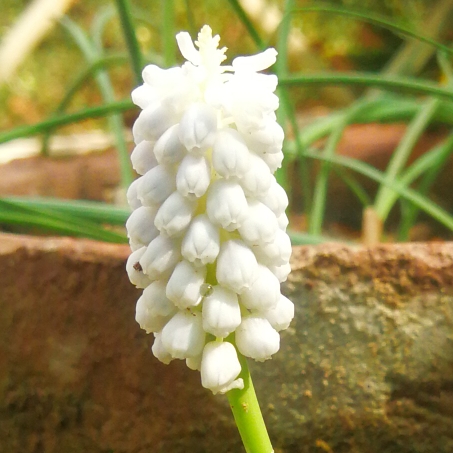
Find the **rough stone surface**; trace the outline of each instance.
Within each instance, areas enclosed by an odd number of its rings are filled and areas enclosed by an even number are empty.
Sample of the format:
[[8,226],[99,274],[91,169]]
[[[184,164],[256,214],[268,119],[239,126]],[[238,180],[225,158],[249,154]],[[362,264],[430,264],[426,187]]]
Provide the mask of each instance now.
[[[151,340],[134,321],[135,302],[139,293],[129,284],[124,269],[128,248],[83,240],[26,237],[0,234],[0,453],[83,452],[97,453],[194,452],[243,452],[225,397],[212,395],[201,387],[199,375],[178,361],[166,366],[158,363],[149,350]],[[282,349],[273,360],[252,366],[255,385],[277,453],[398,453],[451,453],[453,449],[453,244],[433,243],[382,246],[370,249],[330,245],[294,248],[293,272],[283,290],[296,304],[297,316],[291,328],[282,335]]]

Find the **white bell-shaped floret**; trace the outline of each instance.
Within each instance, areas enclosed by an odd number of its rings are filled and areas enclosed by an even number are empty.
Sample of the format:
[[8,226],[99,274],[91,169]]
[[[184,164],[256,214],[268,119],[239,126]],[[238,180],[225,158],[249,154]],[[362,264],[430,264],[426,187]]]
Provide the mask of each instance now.
[[182,196],[179,192],[175,191],[166,199],[158,210],[154,221],[156,228],[165,236],[170,237],[178,235],[184,232],[190,223],[197,204]]
[[131,96],[133,103],[142,109],[144,109],[159,101],[159,95],[156,89],[145,83],[140,86],[136,88],[132,91]]
[[159,332],[176,312],[176,306],[166,297],[166,285],[164,281],[155,281],[145,288],[142,295],[138,300],[136,306],[136,316],[135,318],[140,327],[148,333],[153,332]]
[[153,151],[154,146],[154,142],[148,141],[145,140],[136,145],[131,154],[130,159],[131,157],[132,166],[138,174],[143,175],[150,170],[158,165],[156,158]]
[[159,333],[154,333],[155,338],[151,350],[152,348],[153,355],[161,362],[165,364],[169,364],[173,359],[173,358],[170,353],[166,350],[162,343],[162,335],[159,331]]
[[126,193],[127,202],[132,210],[138,209],[142,205],[139,199],[138,200],[137,188],[139,181],[140,178],[133,180]]
[[213,147],[212,156],[212,161],[213,167],[218,174],[226,178],[233,176],[241,178],[249,169],[250,165],[250,153],[240,133],[233,129],[228,128],[218,131]]
[[232,344],[228,342],[221,342],[213,341],[206,344],[203,351],[201,366],[201,379],[203,387],[211,390],[213,394],[224,393],[232,389],[242,389],[244,385],[242,378],[236,379],[241,371],[241,366],[238,359],[236,350]]
[[254,246],[252,249],[256,256],[258,261],[259,262],[268,266],[280,266],[289,262],[292,251],[291,241],[287,233],[280,229],[279,228],[276,233],[274,241],[260,246]]
[[260,128],[250,130],[246,137],[246,141],[250,149],[257,153],[259,155],[272,154],[281,152],[284,138],[284,132],[281,126],[271,117],[264,120]]
[[202,316],[203,320],[203,329],[207,332],[219,338],[225,338],[239,326],[241,322],[241,313],[237,295],[232,291],[217,285],[212,288],[212,293],[203,300]]
[[198,198],[204,195],[208,188],[210,183],[211,173],[210,165],[207,159],[203,156],[187,155],[182,161],[178,169],[176,177],[176,185],[177,189],[183,196],[191,198]]
[[280,283],[276,276],[265,266],[259,264],[258,269],[257,277],[250,287],[245,289],[240,296],[241,303],[248,309],[253,310],[265,310],[273,308],[278,302],[281,296],[280,289]]
[[268,191],[264,193],[257,197],[259,201],[263,203],[271,209],[277,217],[284,213],[289,204],[288,197],[285,191],[278,183],[273,176],[273,181]]
[[201,364],[202,356],[201,354],[195,357],[190,357],[186,359],[186,364],[189,369],[196,371],[200,371],[201,369]]
[[258,269],[258,264],[255,256],[251,250],[241,240],[228,240],[222,244],[217,261],[216,277],[219,284],[226,287],[239,294],[252,285],[257,275]]
[[196,357],[201,354],[205,343],[205,338],[206,334],[203,330],[202,325],[201,313],[195,312],[191,312],[184,310],[176,313],[165,326],[162,331],[162,343],[165,349],[170,353],[173,358],[182,359],[186,359],[192,357]]
[[265,317],[270,323],[273,328],[278,332],[287,329],[294,317],[294,306],[293,302],[286,297],[281,295],[280,299],[275,307],[262,313],[263,317]]
[[202,214],[194,218],[182,242],[181,252],[183,257],[194,264],[196,266],[201,266],[214,262],[218,255],[220,248],[220,241],[218,228],[217,228],[211,223],[206,215]]
[[151,280],[148,276],[144,274],[142,266],[140,263],[140,260],[146,251],[146,247],[142,247],[137,250],[133,251],[128,258],[126,265],[126,269],[130,282],[138,288],[144,288],[148,286],[151,282]]
[[137,144],[145,140],[153,142],[159,138],[161,134],[167,130],[171,126],[176,123],[174,112],[167,104],[155,103],[141,111],[133,126],[132,131],[135,143]]
[[171,239],[159,235],[150,243],[140,259],[140,263],[144,273],[148,275],[151,279],[156,280],[169,274],[180,259],[181,258],[178,244]]
[[264,361],[268,359],[279,350],[280,344],[280,335],[271,325],[267,319],[257,316],[249,316],[243,318],[241,324],[236,330],[235,339],[238,350],[244,355],[259,361]]
[[137,187],[137,194],[139,199],[144,206],[155,206],[160,204],[176,189],[174,175],[170,168],[162,165],[158,165],[150,170],[143,176],[139,180]]
[[243,240],[250,245],[259,245],[268,243],[274,240],[278,227],[277,219],[274,213],[264,204],[258,201],[250,200],[247,214],[238,228],[238,230]]
[[179,124],[176,124],[163,133],[163,134],[157,141],[154,147],[154,152],[155,158],[159,164],[163,164],[170,165],[179,163],[182,160],[186,153],[186,149],[179,139]]
[[196,306],[201,302],[202,297],[201,292],[201,288],[204,283],[206,276],[206,267],[195,267],[187,261],[183,260],[177,264],[168,282],[166,289],[166,295],[178,308],[183,309]]
[[286,281],[288,276],[291,271],[291,267],[289,263],[285,263],[285,264],[278,266],[269,266],[269,268],[273,274],[277,277],[280,282],[282,283]]
[[278,224],[280,229],[285,232],[289,224],[289,219],[286,213],[281,213],[277,218]]
[[156,209],[142,206],[131,213],[126,223],[127,235],[135,245],[146,246],[160,233],[154,225],[154,220],[156,213]]
[[206,209],[207,214],[212,223],[220,226],[228,231],[232,231],[236,229],[241,225],[247,214],[248,210],[248,205],[242,188],[237,182],[221,180],[216,180],[211,186],[208,191]]
[[282,151],[278,151],[280,152],[269,154],[260,154],[260,156],[263,160],[268,166],[272,174],[273,173],[278,169],[281,168],[284,155]]
[[213,145],[215,138],[217,127],[217,115],[215,109],[206,104],[197,103],[190,106],[186,111],[180,121],[179,136],[181,141],[189,152],[196,154],[204,153],[209,148]]
[[272,182],[272,175],[267,164],[258,156],[250,152],[250,167],[240,180],[240,183],[246,195],[250,197],[255,197],[263,193],[267,192]]

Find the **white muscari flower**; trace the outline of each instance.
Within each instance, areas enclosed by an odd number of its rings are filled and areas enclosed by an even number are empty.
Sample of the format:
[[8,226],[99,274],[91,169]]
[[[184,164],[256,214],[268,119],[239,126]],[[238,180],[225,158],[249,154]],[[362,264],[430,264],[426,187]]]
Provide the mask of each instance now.
[[174,240],[160,235],[153,239],[147,248],[145,246],[140,258],[140,264],[145,274],[150,278],[156,280],[171,272],[179,261],[181,256],[179,249]]
[[219,342],[213,341],[206,344],[204,348],[201,364],[201,379],[203,387],[210,389],[214,394],[219,393],[225,393],[230,390],[236,388],[244,388],[244,383],[242,378],[236,379],[241,370],[241,368],[235,348],[231,343],[225,342]]
[[189,225],[196,207],[195,203],[182,196],[179,192],[175,191],[164,201],[158,210],[154,222],[154,226],[165,236],[170,237],[183,233]]
[[148,245],[154,238],[158,236],[159,231],[154,224],[157,209],[143,206],[141,206],[132,212],[126,223],[126,228],[131,242],[140,247]]
[[258,361],[264,361],[268,359],[279,350],[280,344],[280,338],[279,334],[272,326],[266,318],[258,316],[248,316],[243,318],[241,324],[236,330],[236,334],[235,338],[238,349],[243,355],[250,357]]
[[196,267],[187,261],[183,260],[177,264],[173,271],[166,287],[166,295],[178,308],[183,309],[196,306],[201,302],[201,288],[204,283],[206,276],[206,268],[202,267]]
[[240,300],[245,307],[250,310],[267,310],[275,307],[278,302],[281,295],[280,292],[280,283],[276,276],[269,270],[269,268],[263,265],[259,265],[258,268],[257,276],[251,286],[243,290],[240,296]]
[[142,329],[143,329],[148,333],[155,332],[159,332],[176,312],[176,307],[167,297],[165,292],[166,288],[165,282],[161,281],[155,281],[145,288],[142,295],[137,302],[136,309],[136,320]]
[[137,188],[137,196],[143,206],[156,206],[162,203],[176,188],[174,175],[169,167],[158,165],[145,173],[138,181]]
[[202,327],[201,313],[195,312],[189,312],[185,310],[183,311],[178,311],[165,326],[162,330],[162,346],[170,353],[173,358],[183,359],[196,357],[201,354],[205,345],[205,338],[206,334]]
[[228,128],[219,131],[213,146],[212,155],[212,159],[213,167],[218,174],[226,179],[232,176],[242,177],[250,169],[250,153],[240,133],[234,129]]
[[182,242],[181,252],[184,258],[191,262],[196,266],[202,266],[215,261],[218,255],[220,248],[220,238],[218,229],[211,223],[206,215],[202,214],[194,218]]
[[154,147],[154,142],[148,141],[145,140],[136,145],[132,152],[130,156],[133,168],[138,174],[143,175],[150,170],[158,165],[158,162],[153,151]]
[[[169,165],[176,164],[180,162],[186,154],[186,149],[179,139],[179,123],[168,128],[157,141],[153,149],[153,155],[155,156],[156,164]],[[140,143],[137,147],[141,145]]]
[[235,58],[230,66],[224,64],[226,48],[219,48],[219,36],[213,36],[210,28],[204,25],[195,44],[188,33],[182,32],[176,37],[180,51],[187,61],[180,67],[165,69],[150,64],[143,71],[144,84],[132,91],[132,99],[142,110],[133,127],[135,147],[131,156],[133,167],[140,176],[127,191],[128,202],[133,211],[126,224],[132,252],[125,267],[132,283],[144,290],[136,305],[136,319],[142,329],[154,334],[153,354],[165,364],[174,359],[185,360],[188,367],[201,372],[202,385],[215,393],[224,393],[234,388],[243,388],[238,352],[259,361],[266,360],[279,350],[279,331],[286,329],[294,316],[294,306],[280,291],[280,282],[286,280],[290,267],[291,243],[285,231],[288,223],[285,211],[289,200],[273,175],[282,162],[283,129],[277,124],[275,112],[279,102],[275,93],[277,76],[261,73],[276,62],[276,50],[270,49],[253,56]]
[[178,169],[176,176],[176,186],[179,193],[186,197],[194,199],[199,198],[205,194],[209,186],[211,178],[211,167],[206,157],[202,156],[187,155],[182,161]]
[[220,179],[212,183],[207,196],[206,211],[209,218],[213,223],[220,226],[227,231],[232,231],[236,229],[241,225],[247,214],[248,210],[248,204],[242,188],[237,182]]
[[218,285],[212,287],[212,293],[204,299],[202,309],[203,327],[205,331],[219,338],[225,338],[237,328],[241,322],[241,311],[237,294],[234,292]]

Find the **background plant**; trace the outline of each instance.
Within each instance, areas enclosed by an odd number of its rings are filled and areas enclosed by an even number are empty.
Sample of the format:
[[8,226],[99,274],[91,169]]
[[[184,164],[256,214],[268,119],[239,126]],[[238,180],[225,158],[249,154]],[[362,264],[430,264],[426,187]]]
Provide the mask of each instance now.
[[[272,44],[279,52],[278,62],[273,69],[279,77],[281,105],[278,118],[287,131],[285,164],[278,174],[279,181],[293,196],[292,212],[303,211],[306,231],[296,231],[296,225],[291,224],[293,243],[314,243],[326,240],[326,212],[332,175],[340,176],[363,208],[372,211],[378,240],[391,231],[388,227],[381,230],[397,207],[400,215],[396,228],[396,238],[406,241],[421,212],[448,231],[453,230],[453,219],[449,206],[434,203],[429,190],[447,164],[453,145],[453,134],[447,135],[443,140],[416,160],[411,159],[414,146],[428,128],[443,125],[449,128],[453,121],[452,52],[444,29],[453,8],[453,1],[441,0],[428,5],[424,2],[356,2],[355,8],[339,2],[326,4],[290,1],[268,3],[268,8],[276,7],[281,17],[277,28],[271,31],[251,16],[238,0],[215,2],[167,1],[157,2],[117,0],[113,2],[85,2],[76,5],[56,29],[38,57],[25,64],[24,72],[1,91],[6,113],[16,93],[25,87],[31,95],[45,79],[26,80],[38,65],[48,62],[59,81],[71,79],[69,83],[52,84],[47,97],[38,101],[38,116],[46,114],[46,119],[24,126],[11,113],[3,116],[0,144],[17,138],[37,135],[43,137],[43,151],[45,155],[49,136],[68,124],[73,130],[105,124],[98,118],[106,118],[106,125],[113,133],[120,163],[122,185],[126,187],[132,177],[128,156],[125,131],[136,113],[128,97],[131,87],[139,83],[141,66],[148,61],[171,67],[179,58],[174,45],[175,30],[186,29],[193,33],[204,23],[209,23],[234,53],[253,53]],[[129,213],[127,208],[96,202],[8,197],[0,200],[0,223],[115,242],[126,242],[122,226]],[[353,123],[396,122],[407,122],[407,128],[386,169],[382,171],[364,162],[337,154],[338,144],[346,128]],[[318,45],[318,52],[306,52],[304,62],[289,47],[292,34],[298,29],[312,45]],[[386,43],[381,51],[364,49],[357,37],[365,30],[373,33]],[[331,55],[349,56],[361,70],[337,71],[329,59]],[[304,110],[313,105],[328,105],[329,114],[304,121]],[[63,46],[68,49],[72,63],[69,73],[64,57],[60,66],[52,51]],[[9,2],[2,20],[11,20],[13,2]],[[364,179],[375,181],[378,191],[371,191],[363,183]],[[100,99],[91,107],[84,107],[94,94]]]

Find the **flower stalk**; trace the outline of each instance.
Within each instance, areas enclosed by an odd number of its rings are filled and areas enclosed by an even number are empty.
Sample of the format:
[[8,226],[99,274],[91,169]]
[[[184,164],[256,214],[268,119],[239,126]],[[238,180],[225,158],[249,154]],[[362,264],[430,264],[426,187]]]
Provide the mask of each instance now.
[[226,393],[230,406],[244,446],[247,453],[273,453],[273,448],[264,422],[251,377],[248,367],[246,358],[239,353],[239,359],[242,369],[239,377],[243,379],[245,388],[232,390]]

